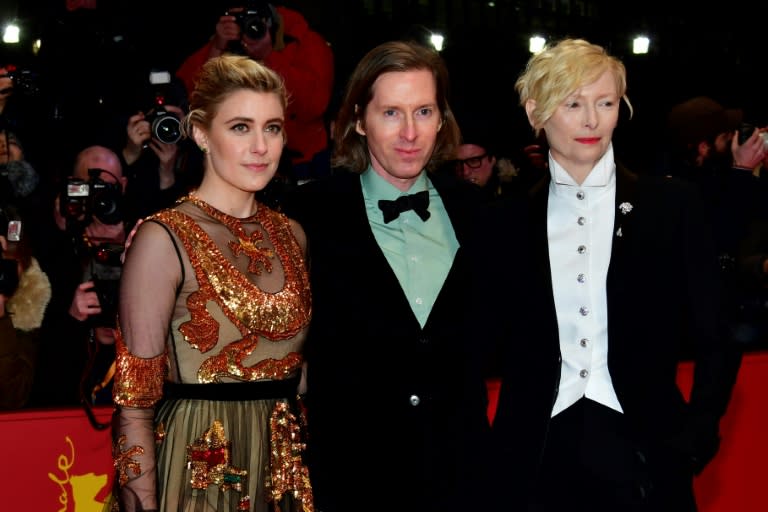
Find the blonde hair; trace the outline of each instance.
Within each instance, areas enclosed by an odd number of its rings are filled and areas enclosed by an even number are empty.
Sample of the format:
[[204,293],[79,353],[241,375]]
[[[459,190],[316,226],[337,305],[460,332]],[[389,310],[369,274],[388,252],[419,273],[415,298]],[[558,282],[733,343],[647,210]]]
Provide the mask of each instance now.
[[287,107],[289,99],[283,80],[277,73],[249,57],[229,54],[213,58],[205,62],[195,83],[195,88],[190,97],[190,110],[182,122],[182,133],[187,137],[192,137],[192,126],[197,125],[205,129],[209,129],[219,107],[231,94],[244,89],[262,93],[274,93],[280,100],[283,110]]
[[524,70],[515,82],[515,89],[519,94],[521,106],[525,106],[528,100],[534,100],[536,105],[531,114],[534,129],[537,135],[561,103],[581,87],[593,83],[606,71],[610,71],[615,79],[617,92],[627,105],[632,116],[633,108],[626,94],[627,87],[626,70],[624,65],[619,59],[608,54],[604,48],[582,39],[564,39],[553,46],[549,46],[529,59]]

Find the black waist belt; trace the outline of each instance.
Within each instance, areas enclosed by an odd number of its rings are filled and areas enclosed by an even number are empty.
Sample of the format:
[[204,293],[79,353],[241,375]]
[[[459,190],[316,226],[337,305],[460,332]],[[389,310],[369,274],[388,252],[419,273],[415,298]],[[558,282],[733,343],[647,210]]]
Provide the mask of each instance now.
[[254,400],[284,398],[292,398],[296,397],[299,380],[299,376],[284,380],[228,383],[194,384],[165,383],[163,389],[164,399],[187,399],[221,401],[231,401]]

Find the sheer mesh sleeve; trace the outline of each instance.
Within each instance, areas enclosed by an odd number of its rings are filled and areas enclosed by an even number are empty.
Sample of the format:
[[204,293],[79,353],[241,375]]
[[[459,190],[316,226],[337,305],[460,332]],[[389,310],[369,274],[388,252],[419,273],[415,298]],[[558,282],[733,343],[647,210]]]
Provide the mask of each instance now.
[[172,240],[163,227],[153,222],[145,222],[138,229],[127,252],[121,280],[118,326],[119,330],[117,368],[115,379],[114,399],[118,407],[114,436],[115,440],[114,455],[122,511],[144,511],[157,509],[155,441],[156,435],[153,420],[155,403],[159,400],[167,368],[166,360],[168,332],[176,301],[176,291],[182,276],[181,266]]

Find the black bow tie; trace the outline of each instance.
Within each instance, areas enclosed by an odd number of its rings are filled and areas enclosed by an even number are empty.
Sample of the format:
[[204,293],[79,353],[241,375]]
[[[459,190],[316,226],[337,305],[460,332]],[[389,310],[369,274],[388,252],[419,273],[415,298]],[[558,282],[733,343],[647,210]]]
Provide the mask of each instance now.
[[383,213],[383,219],[386,224],[397,218],[401,212],[413,210],[418,214],[422,221],[426,221],[430,216],[428,209],[429,203],[429,195],[428,191],[424,191],[413,194],[401,196],[394,201],[388,200],[379,200],[378,205]]

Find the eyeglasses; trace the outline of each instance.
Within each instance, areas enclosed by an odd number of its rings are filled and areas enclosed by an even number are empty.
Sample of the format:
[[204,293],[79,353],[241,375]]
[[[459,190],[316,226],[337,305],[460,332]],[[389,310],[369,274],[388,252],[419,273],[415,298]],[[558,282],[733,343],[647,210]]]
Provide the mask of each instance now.
[[475,169],[479,168],[482,164],[483,159],[487,157],[487,153],[475,156],[464,159],[459,159],[455,160],[456,165],[461,166],[465,165],[470,168]]

